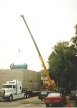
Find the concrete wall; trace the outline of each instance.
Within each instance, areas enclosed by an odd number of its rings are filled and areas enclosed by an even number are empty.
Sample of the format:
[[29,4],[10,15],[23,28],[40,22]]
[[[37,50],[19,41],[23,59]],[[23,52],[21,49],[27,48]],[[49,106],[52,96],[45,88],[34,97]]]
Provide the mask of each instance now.
[[27,88],[29,90],[35,90],[33,91],[38,90],[40,90],[41,86],[41,77],[40,73],[35,71],[24,69],[3,69],[5,70],[0,70],[0,88],[3,86],[1,85],[7,82],[5,81],[17,79],[23,82],[22,83],[23,88]]
[[37,90],[38,90],[40,86],[41,89],[41,74],[39,73],[34,72],[34,79],[33,77],[34,81],[34,89]]

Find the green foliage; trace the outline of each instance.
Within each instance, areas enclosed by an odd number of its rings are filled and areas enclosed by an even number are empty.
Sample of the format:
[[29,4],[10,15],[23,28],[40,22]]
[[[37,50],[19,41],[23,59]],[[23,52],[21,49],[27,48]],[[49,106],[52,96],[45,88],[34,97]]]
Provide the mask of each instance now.
[[74,47],[77,47],[77,36],[73,36],[71,39],[72,44],[76,46]]
[[45,70],[43,70],[38,71],[42,74],[40,75],[46,77],[46,75],[44,71]]
[[49,72],[51,76],[51,79],[53,75],[53,77],[58,85],[58,86],[63,87],[69,86],[69,83],[72,82],[72,85],[75,86],[76,86],[76,81],[77,67],[77,58],[76,54],[77,50],[76,47],[77,49],[77,40],[74,40],[77,39],[77,37],[75,38],[75,37],[71,39],[72,43],[70,46],[70,42],[57,42],[57,43],[54,47],[52,52],[49,56],[48,60],[49,68]]

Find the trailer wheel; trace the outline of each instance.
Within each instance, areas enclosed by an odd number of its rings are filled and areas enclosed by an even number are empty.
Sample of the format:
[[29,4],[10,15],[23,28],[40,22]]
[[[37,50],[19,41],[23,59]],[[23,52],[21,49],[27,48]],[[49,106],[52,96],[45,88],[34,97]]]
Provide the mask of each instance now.
[[2,101],[2,97],[1,100],[0,101]]
[[41,102],[43,99],[44,98],[41,98]]
[[29,94],[26,94],[27,98],[30,97]]
[[26,94],[24,94],[24,100],[26,98]]
[[8,100],[11,101],[13,100],[13,96],[11,95],[10,95]]

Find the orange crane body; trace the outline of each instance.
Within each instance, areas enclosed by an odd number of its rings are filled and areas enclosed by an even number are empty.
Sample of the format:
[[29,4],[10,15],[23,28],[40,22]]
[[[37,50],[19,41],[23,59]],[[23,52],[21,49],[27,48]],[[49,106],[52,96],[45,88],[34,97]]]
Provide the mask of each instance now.
[[56,84],[54,83],[52,83],[52,81],[49,75],[49,74],[48,70],[47,70],[44,62],[40,52],[35,41],[31,32],[26,21],[24,17],[24,15],[20,15],[23,19],[26,26],[29,32],[35,46],[39,55],[39,57],[41,61],[43,67],[46,75],[50,84],[47,86],[43,88],[47,88],[47,89],[56,87]]

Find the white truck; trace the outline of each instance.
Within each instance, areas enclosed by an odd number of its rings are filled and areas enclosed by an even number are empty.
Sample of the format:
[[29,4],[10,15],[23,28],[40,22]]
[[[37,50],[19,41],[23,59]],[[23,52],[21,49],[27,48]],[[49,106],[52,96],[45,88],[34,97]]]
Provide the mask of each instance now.
[[26,98],[26,92],[23,92],[22,88],[22,84],[21,81],[15,80],[11,80],[13,81],[8,81],[4,84],[3,85],[3,86],[0,90],[0,100],[5,99],[10,100],[8,101],[12,101],[14,99],[22,98]]
[[18,98],[25,98],[30,97],[36,95],[38,95],[40,91],[41,87],[41,76],[40,72],[32,71],[34,70],[22,69],[2,69],[4,70],[0,70],[0,94],[1,100],[3,97],[3,99],[7,98],[5,99],[12,100]]

